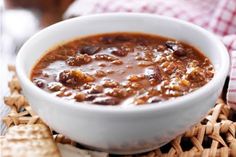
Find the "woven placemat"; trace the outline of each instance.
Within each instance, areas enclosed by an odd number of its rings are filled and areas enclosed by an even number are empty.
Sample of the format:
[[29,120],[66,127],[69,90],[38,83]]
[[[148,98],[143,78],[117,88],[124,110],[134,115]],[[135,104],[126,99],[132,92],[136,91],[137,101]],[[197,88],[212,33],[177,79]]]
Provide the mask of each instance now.
[[[191,157],[209,156],[214,157],[227,157],[229,156],[236,157],[236,113],[230,109],[230,107],[224,103],[223,99],[218,99],[214,108],[211,109],[206,117],[198,124],[193,127],[182,135],[177,137],[169,143],[162,147],[153,151],[147,152],[148,153],[134,155],[134,156],[151,157],[157,157],[161,156],[170,157],[176,156]],[[5,104],[9,106],[11,109],[10,113],[5,117],[3,119],[9,130],[14,126],[23,125],[36,125],[41,124],[46,126],[40,118],[32,110],[24,96],[21,93],[21,88],[16,75],[14,66],[9,66],[9,71],[14,73],[12,80],[8,83],[11,94],[4,98]],[[79,148],[80,145],[62,135],[52,131],[52,137],[56,143],[69,144]]]

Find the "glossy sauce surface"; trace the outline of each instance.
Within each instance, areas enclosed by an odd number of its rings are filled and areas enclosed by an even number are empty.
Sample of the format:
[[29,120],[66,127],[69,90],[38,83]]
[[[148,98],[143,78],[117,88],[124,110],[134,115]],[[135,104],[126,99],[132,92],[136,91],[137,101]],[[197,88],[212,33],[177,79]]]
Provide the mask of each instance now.
[[86,102],[86,104],[109,105],[116,105],[131,106],[156,103],[187,94],[201,87],[211,80],[214,74],[214,69],[208,58],[203,55],[199,50],[185,43],[172,39],[152,35],[137,33],[110,33],[84,37],[58,46],[44,55],[34,67],[31,74],[31,80],[40,88],[54,95],[61,97],[70,101]]

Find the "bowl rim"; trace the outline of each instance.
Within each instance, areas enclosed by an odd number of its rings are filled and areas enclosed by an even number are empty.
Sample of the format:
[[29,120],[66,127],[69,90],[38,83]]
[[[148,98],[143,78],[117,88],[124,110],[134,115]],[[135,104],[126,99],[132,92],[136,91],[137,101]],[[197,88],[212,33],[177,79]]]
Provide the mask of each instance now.
[[[208,91],[216,91],[218,87],[225,79],[225,77],[228,73],[230,63],[229,55],[226,48],[220,40],[214,35],[210,32],[194,24],[174,18],[152,14],[146,13],[103,13],[101,14],[88,15],[74,18],[59,22],[48,27],[40,31],[27,40],[23,46],[19,50],[16,60],[16,68],[17,74],[22,86],[26,86],[32,91],[36,93],[38,97],[42,97],[48,101],[61,106],[62,107],[67,107],[84,111],[91,112],[103,112],[120,113],[129,112],[129,113],[133,112],[137,113],[138,112],[148,111],[165,110],[171,108],[173,109],[179,107],[183,107],[191,104],[185,103],[190,101],[193,99],[200,98],[212,93]],[[35,86],[31,81],[27,75],[24,69],[24,52],[27,46],[39,36],[65,23],[73,23],[78,20],[84,20],[92,18],[97,18],[110,17],[114,18],[118,16],[124,16],[146,18],[155,18],[158,20],[165,20],[171,23],[176,23],[190,27],[196,31],[200,32],[204,34],[218,46],[219,50],[218,54],[221,61],[221,65],[219,69],[215,69],[215,71],[218,71],[210,81],[206,84],[195,91],[179,97],[175,98],[156,104],[156,103],[131,107],[113,106],[108,106],[89,104],[83,105],[83,102],[72,102],[55,96]],[[51,105],[50,103],[47,105]]]

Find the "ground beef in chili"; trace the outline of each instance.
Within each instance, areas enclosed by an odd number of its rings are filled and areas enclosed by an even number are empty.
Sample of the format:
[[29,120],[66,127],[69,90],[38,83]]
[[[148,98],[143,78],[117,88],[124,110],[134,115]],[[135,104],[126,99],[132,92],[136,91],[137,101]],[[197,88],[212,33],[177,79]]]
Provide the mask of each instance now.
[[199,50],[190,45],[180,41],[173,39],[158,36],[139,33],[111,33],[109,34],[104,34],[89,36],[77,39],[58,46],[42,57],[34,67],[32,71],[31,78],[32,82],[40,88],[54,95],[71,101],[84,102],[88,104],[107,105],[122,105],[127,106],[157,103],[173,98],[185,95],[203,86],[212,79],[214,72],[213,66],[207,57],[202,54]]

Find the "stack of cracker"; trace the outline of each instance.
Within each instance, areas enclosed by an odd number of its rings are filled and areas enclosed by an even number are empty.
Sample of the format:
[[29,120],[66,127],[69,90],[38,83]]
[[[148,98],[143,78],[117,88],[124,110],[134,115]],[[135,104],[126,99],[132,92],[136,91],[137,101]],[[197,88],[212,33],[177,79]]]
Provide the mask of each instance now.
[[1,138],[2,152],[2,157],[61,157],[57,146],[53,139],[50,131],[45,125],[41,124],[35,124],[31,125],[20,125],[9,128],[5,136],[6,137]]

